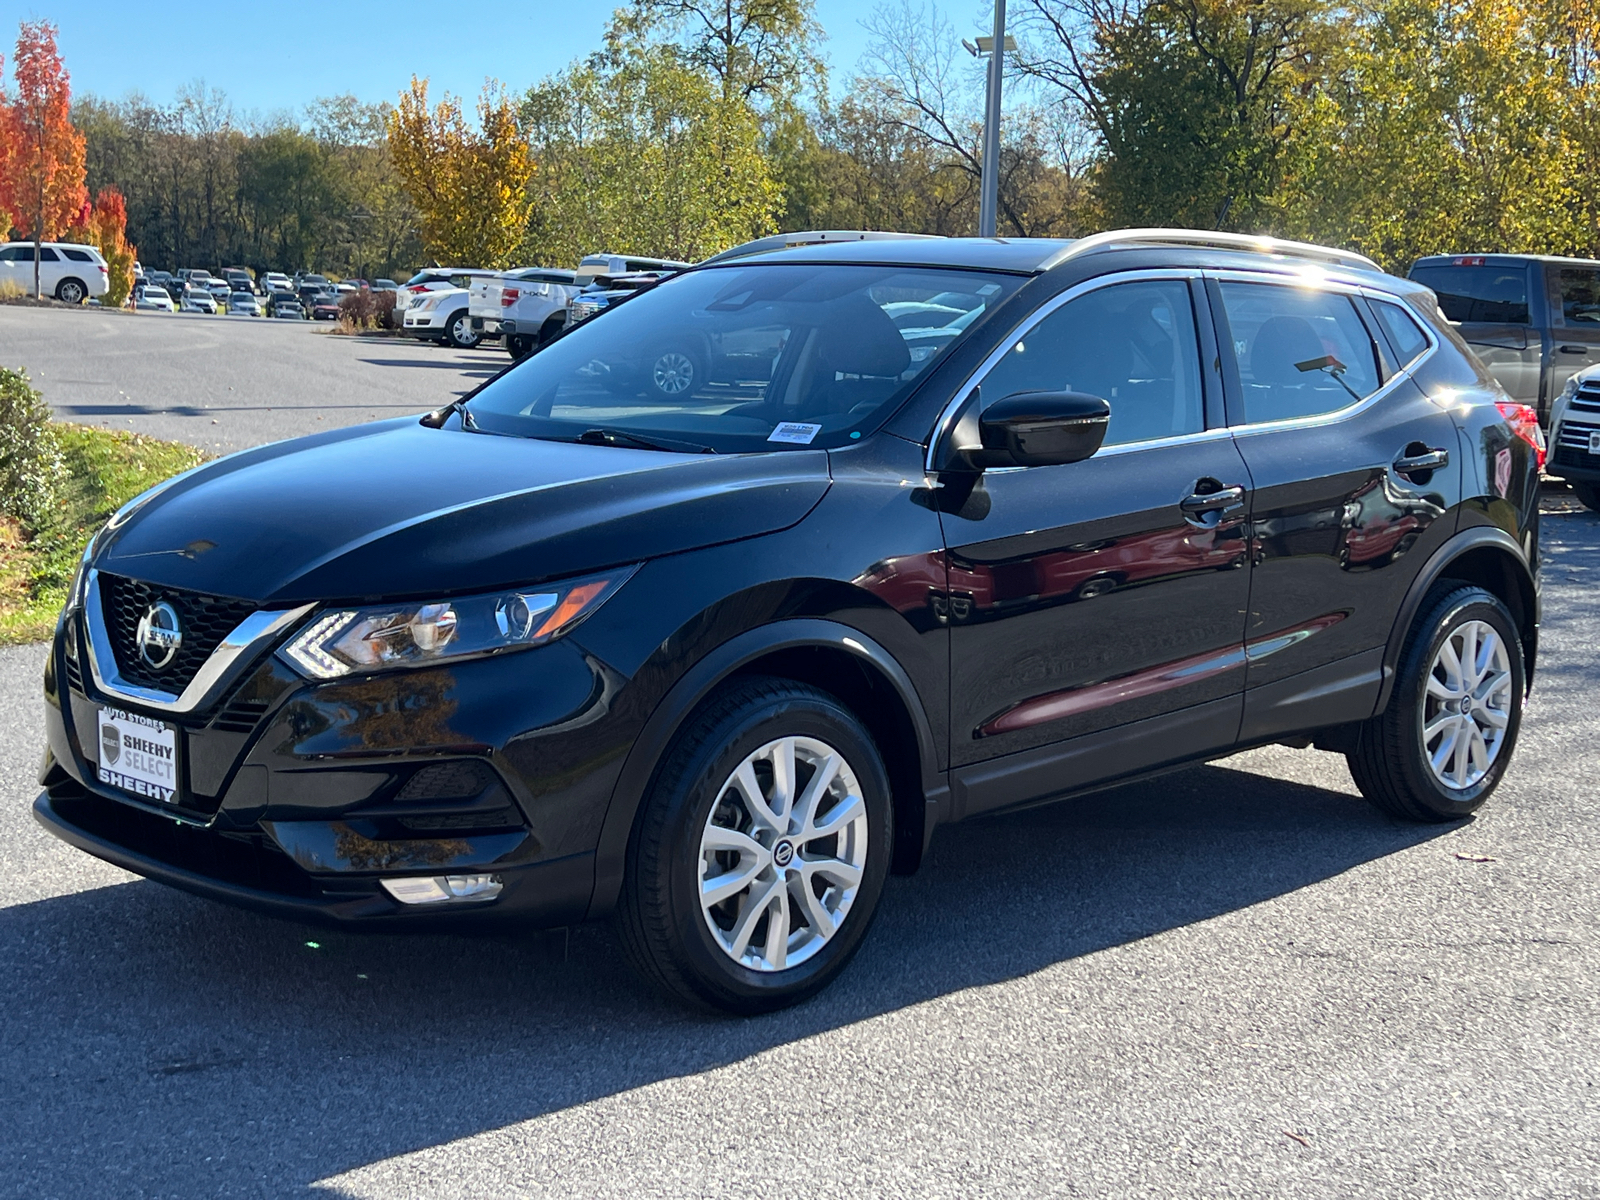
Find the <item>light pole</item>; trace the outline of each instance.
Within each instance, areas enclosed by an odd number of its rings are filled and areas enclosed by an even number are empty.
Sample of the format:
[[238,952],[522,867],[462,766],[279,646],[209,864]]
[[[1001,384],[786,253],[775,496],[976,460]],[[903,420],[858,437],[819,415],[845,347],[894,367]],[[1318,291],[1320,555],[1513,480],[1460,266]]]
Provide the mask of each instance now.
[[1004,52],[1016,50],[1016,40],[1007,36],[1005,30],[1006,0],[995,0],[993,37],[978,38],[976,45],[964,42],[967,49],[976,56],[989,55],[985,116],[980,177],[979,237],[995,237],[997,230],[1000,125]]

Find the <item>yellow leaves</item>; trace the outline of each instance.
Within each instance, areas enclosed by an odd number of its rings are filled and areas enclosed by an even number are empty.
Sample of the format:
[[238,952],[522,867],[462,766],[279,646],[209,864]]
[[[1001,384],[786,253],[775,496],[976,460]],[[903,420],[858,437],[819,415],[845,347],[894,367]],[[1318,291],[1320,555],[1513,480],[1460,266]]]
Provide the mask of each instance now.
[[1372,0],[1359,17],[1318,91],[1301,111],[1295,173],[1284,199],[1291,232],[1358,246],[1393,268],[1403,269],[1418,255],[1450,250],[1588,252],[1595,242],[1592,201],[1580,187],[1595,156],[1584,149],[1585,131],[1596,128],[1592,75],[1593,43],[1573,39],[1591,5],[1582,0]]
[[528,245],[528,258],[571,265],[584,253],[603,251],[695,260],[771,230],[780,192],[763,149],[759,120],[743,96],[728,96],[707,74],[690,66],[667,48],[632,46],[610,63],[577,67],[531,91],[523,110],[535,133],[540,152],[539,201]]
[[430,110],[427,81],[414,78],[389,117],[387,129],[389,154],[404,187],[418,209],[426,248],[439,262],[449,265],[505,267],[523,237],[531,206],[528,187],[535,169],[532,155],[519,130],[511,104],[497,84],[487,83],[477,104],[478,129],[470,128],[459,100],[448,94]]

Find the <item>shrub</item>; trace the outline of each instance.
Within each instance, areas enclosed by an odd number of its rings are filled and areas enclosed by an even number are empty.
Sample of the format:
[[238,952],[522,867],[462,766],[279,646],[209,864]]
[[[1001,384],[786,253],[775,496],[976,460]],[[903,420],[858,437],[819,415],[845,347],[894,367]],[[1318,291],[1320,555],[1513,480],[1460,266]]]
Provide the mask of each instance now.
[[0,368],[0,511],[32,527],[41,524],[50,510],[62,473],[61,450],[50,424],[50,411],[23,371]]
[[400,328],[400,314],[396,306],[397,297],[394,291],[373,292],[377,324],[379,328],[392,330]]
[[342,321],[346,320],[356,328],[367,328],[371,326],[375,313],[375,307],[371,291],[360,290],[342,297],[339,306]]
[[27,289],[17,282],[10,279],[0,280],[0,301],[19,299],[29,294]]

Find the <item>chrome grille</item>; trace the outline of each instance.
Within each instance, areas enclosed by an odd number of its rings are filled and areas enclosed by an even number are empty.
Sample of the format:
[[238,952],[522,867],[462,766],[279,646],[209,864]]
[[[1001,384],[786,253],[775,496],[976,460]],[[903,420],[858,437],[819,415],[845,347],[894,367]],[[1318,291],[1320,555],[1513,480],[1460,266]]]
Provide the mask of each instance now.
[[1586,382],[1580,386],[1569,403],[1569,411],[1600,414],[1600,380],[1592,382]]
[[1587,452],[1590,442],[1590,434],[1600,431],[1600,422],[1585,422],[1569,418],[1563,421],[1557,432],[1556,447],[1572,449]]
[[[252,602],[157,586],[101,572],[99,578],[106,630],[120,675],[131,684],[180,694],[223,640],[257,607]],[[136,641],[137,626],[152,604],[163,600],[172,605],[178,615],[183,635],[182,643],[172,662],[158,672],[141,657]]]

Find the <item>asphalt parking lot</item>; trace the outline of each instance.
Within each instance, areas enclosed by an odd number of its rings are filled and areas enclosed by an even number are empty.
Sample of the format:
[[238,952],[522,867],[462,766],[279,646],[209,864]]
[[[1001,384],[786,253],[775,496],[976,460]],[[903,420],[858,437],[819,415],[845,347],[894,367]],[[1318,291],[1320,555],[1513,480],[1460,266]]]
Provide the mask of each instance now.
[[478,385],[511,362],[497,343],[467,352],[398,337],[352,337],[333,334],[331,323],[191,314],[53,309],[0,305],[0,365],[24,368],[61,420],[140,432],[189,443],[218,454],[332,427],[429,411]]
[[[1142,785],[938,832],[922,872],[891,882],[863,952],[835,988],[794,1011],[739,1021],[685,1013],[634,980],[604,926],[561,937],[370,937],[313,929],[224,908],[131,876],[49,838],[29,815],[41,747],[40,646],[0,651],[0,1042],[0,1195],[157,1197],[856,1196],[1600,1197],[1600,832],[1596,822],[1600,518],[1553,497],[1546,520],[1545,621],[1537,685],[1511,775],[1477,820],[1447,827],[1396,824],[1360,801],[1338,757],[1270,747]],[[500,358],[320,337],[309,326],[213,332],[206,317],[159,329],[179,350],[143,349],[116,314],[64,314],[106,340],[43,361],[47,394],[63,415],[106,401],[93,379],[223,378],[244,344],[281,378],[338,379],[356,414],[394,415],[377,401],[424,374],[447,394]],[[231,418],[168,411],[132,392],[138,412],[99,415],[173,437],[231,419],[230,437],[279,426],[243,403]],[[0,308],[0,360],[12,362],[12,312]],[[456,366],[413,370],[361,361],[404,357]],[[308,402],[291,410],[295,422],[327,415]],[[411,412],[438,402],[399,392]]]

